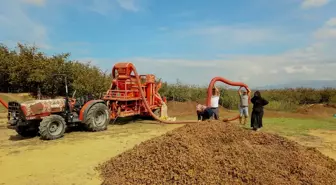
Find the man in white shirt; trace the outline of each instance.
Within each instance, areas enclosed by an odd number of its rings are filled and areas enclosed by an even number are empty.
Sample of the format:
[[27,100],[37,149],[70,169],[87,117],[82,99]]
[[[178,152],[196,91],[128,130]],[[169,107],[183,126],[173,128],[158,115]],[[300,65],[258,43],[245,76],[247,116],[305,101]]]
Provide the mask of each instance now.
[[211,104],[210,106],[214,113],[214,117],[217,121],[219,118],[219,109],[218,111],[219,105],[219,95],[220,95],[219,91],[217,87],[214,87],[213,92],[212,90]]
[[250,91],[248,88],[246,93],[246,91],[239,90],[240,100],[239,108],[240,112],[240,116],[239,120],[242,125],[243,115],[245,119],[244,120],[244,124],[248,123],[247,122],[247,119],[249,115],[248,113],[249,109],[248,111],[249,103],[249,95]]

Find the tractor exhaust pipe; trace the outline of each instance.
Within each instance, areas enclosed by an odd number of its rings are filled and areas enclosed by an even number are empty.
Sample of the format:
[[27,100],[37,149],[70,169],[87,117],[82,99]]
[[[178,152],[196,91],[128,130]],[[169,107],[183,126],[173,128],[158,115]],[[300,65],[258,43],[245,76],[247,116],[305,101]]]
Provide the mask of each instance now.
[[3,100],[0,98],[0,102],[7,110],[8,108],[8,103]]

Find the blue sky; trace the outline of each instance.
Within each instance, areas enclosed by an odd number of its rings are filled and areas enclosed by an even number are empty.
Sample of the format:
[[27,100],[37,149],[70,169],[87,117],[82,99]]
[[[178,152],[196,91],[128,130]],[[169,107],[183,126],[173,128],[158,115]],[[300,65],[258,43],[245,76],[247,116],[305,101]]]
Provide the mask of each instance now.
[[10,46],[15,46],[16,42],[38,45],[45,52],[50,55],[63,52],[71,52],[71,58],[84,62],[90,61],[105,70],[110,70],[115,63],[121,61],[129,61],[135,64],[140,74],[153,73],[169,82],[175,82],[178,77],[181,82],[205,85],[215,76],[221,76],[234,81],[242,81],[253,87],[284,83],[300,80],[336,80],[336,54],[336,0],[283,0],[279,1],[261,0],[237,0],[233,1],[219,0],[200,0],[196,1],[188,0],[172,0],[168,1],[156,0],[0,0],[0,41]]

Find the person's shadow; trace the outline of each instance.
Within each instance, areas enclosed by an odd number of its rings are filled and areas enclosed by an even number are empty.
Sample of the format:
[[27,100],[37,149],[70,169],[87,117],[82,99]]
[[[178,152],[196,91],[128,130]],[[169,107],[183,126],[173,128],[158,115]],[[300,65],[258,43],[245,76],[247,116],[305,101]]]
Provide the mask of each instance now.
[[34,138],[35,136],[28,137],[24,137],[18,134],[14,135],[9,136],[9,139],[7,140],[14,141],[20,141]]

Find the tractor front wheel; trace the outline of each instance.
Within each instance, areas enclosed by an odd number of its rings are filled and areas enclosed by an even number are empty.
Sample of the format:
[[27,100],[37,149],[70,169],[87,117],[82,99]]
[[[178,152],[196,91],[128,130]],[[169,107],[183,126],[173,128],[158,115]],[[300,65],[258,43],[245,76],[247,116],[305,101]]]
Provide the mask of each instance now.
[[105,104],[101,103],[97,103],[91,107],[87,113],[86,118],[84,123],[86,127],[88,130],[93,132],[97,131],[101,131],[106,130],[110,121],[110,117],[108,108]]
[[41,139],[46,140],[52,140],[57,139],[63,137],[66,129],[66,123],[63,117],[62,117],[58,115],[50,115],[52,116],[45,117],[41,122],[39,127],[39,131]]
[[37,136],[38,132],[38,128],[33,127],[21,126],[17,126],[17,128],[15,129],[18,134],[23,137],[28,138],[34,137]]

